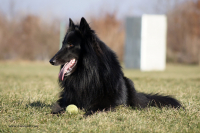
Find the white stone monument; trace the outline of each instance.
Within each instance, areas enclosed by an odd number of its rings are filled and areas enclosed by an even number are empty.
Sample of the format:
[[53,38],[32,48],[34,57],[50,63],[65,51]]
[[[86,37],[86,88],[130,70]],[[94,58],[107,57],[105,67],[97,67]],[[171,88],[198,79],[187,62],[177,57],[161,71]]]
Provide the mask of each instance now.
[[128,68],[136,68],[141,70],[142,71],[160,71],[165,70],[166,62],[166,39],[167,25],[167,21],[166,16],[162,15],[143,15],[140,17],[128,17],[126,20],[126,33],[125,52],[124,57],[125,67]]

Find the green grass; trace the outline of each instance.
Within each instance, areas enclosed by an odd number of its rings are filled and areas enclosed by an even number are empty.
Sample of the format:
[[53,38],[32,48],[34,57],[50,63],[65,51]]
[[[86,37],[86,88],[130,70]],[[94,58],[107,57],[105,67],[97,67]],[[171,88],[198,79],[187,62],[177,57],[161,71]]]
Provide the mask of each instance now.
[[57,79],[59,68],[49,65],[48,63],[24,62],[19,63],[15,62],[1,62],[0,65],[0,132],[77,132],[163,132],[196,132],[196,133],[200,132],[200,66],[194,66],[168,65],[166,71],[162,72],[141,72],[137,70],[124,70],[125,75],[133,80],[138,91],[149,93],[159,93],[172,95],[182,102],[182,103],[186,110],[181,109],[179,110],[163,108],[161,110],[154,107],[142,110],[134,110],[129,107],[118,106],[115,112],[100,112],[86,118],[83,117],[84,111],[79,111],[78,115],[70,115],[66,113],[59,117],[50,115],[51,105],[58,99],[59,88],[57,83]]

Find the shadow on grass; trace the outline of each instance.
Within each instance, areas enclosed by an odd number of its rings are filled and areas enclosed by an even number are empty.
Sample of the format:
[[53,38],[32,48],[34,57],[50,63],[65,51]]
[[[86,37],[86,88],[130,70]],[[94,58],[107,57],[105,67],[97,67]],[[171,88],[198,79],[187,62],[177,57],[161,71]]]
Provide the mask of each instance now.
[[44,103],[40,101],[35,101],[33,102],[28,104],[27,106],[30,106],[38,109],[41,108],[48,107],[49,108],[50,107],[51,109],[52,105]]

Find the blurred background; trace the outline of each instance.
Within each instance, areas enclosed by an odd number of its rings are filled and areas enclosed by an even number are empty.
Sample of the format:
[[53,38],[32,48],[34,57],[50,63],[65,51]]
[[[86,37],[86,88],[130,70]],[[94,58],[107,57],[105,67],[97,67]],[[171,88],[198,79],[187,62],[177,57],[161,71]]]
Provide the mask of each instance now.
[[168,28],[167,29],[167,63],[200,64],[200,0],[122,0],[66,0],[0,0],[0,60],[31,60],[33,61],[38,60],[47,61],[59,50],[60,27],[60,23],[63,22],[67,24],[70,17],[74,22],[79,23],[81,17],[85,17],[92,27],[103,41],[116,52],[121,62],[123,62],[125,35],[125,20],[127,16],[139,16],[143,14],[165,14],[167,17]]

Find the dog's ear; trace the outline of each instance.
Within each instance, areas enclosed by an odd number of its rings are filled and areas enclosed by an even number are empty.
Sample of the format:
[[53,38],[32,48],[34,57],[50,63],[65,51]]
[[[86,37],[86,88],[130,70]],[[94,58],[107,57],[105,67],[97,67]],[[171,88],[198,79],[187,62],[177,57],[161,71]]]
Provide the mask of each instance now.
[[75,28],[74,22],[73,22],[71,18],[69,18],[69,27],[73,29]]
[[80,31],[84,34],[88,31],[90,30],[89,24],[87,22],[84,17],[82,17],[80,23]]

